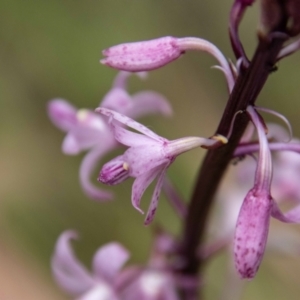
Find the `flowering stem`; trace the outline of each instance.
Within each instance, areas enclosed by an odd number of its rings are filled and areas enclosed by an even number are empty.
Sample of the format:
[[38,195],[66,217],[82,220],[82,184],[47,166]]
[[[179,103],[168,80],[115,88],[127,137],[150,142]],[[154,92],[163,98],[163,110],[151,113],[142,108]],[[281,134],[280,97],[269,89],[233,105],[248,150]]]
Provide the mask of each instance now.
[[[236,118],[234,127],[228,143],[219,148],[208,151],[199,172],[190,204],[189,204],[187,217],[184,224],[179,254],[182,264],[178,270],[180,274],[189,277],[195,276],[201,268],[203,264],[203,260],[197,256],[197,250],[203,239],[210,209],[211,209],[216,191],[227,167],[233,156],[234,151],[246,127],[249,120],[246,114],[239,114]],[[254,103],[265,83],[269,75],[273,71],[277,56],[286,38],[284,34],[273,34],[267,38],[260,38],[258,46],[248,68],[241,71],[229,99],[216,133],[227,136],[231,122],[236,112],[240,110],[245,111],[248,105]],[[199,299],[196,290],[193,291],[194,296],[191,296],[191,290],[183,290],[181,291],[182,299]]]

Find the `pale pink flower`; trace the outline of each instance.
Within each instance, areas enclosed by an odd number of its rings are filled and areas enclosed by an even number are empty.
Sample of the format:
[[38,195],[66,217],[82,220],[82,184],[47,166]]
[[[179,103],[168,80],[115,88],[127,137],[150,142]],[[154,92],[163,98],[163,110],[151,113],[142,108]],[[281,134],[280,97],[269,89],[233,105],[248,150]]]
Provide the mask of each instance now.
[[93,271],[89,272],[84,265],[77,260],[70,245],[70,241],[77,238],[76,232],[70,230],[62,233],[57,242],[51,262],[52,271],[55,279],[59,286],[68,293],[80,300],[122,300],[119,296],[118,285],[120,276],[120,270],[128,259],[129,255],[128,251],[122,246],[119,243],[113,242],[101,247],[96,253],[93,259]]
[[[202,146],[211,146],[217,142],[216,140],[197,137],[187,137],[171,141],[159,136],[141,124],[119,113],[101,107],[95,110],[108,117],[114,132],[115,138],[122,144],[130,148],[124,154],[117,157],[104,165],[99,176],[99,180],[105,184],[114,185],[119,183],[130,177],[136,178],[132,188],[132,203],[135,208],[143,213],[140,207],[141,198],[145,190],[156,177],[157,181],[145,220],[146,225],[152,221],[157,208],[159,198],[163,182],[167,169],[172,163],[178,155],[189,150]],[[125,125],[134,129],[141,133],[136,133],[125,129],[125,128],[119,125]]]
[[[99,188],[94,186],[90,180],[91,175],[98,162],[106,153],[119,146],[103,117],[88,109],[82,109],[78,110],[64,99],[54,99],[48,103],[48,113],[51,120],[57,127],[66,132],[62,147],[64,153],[70,155],[76,155],[82,151],[89,150],[81,163],[79,175],[80,177],[80,182],[85,193],[90,197],[97,200],[108,200],[112,198],[112,194]],[[160,113],[164,115],[171,115],[171,109],[167,100],[161,95],[152,91],[145,91],[137,93],[131,96],[126,91],[127,80],[131,73],[121,72],[116,78],[110,91],[104,97],[101,106],[116,110],[135,118],[151,113]],[[145,73],[138,73],[139,77],[144,77]]]

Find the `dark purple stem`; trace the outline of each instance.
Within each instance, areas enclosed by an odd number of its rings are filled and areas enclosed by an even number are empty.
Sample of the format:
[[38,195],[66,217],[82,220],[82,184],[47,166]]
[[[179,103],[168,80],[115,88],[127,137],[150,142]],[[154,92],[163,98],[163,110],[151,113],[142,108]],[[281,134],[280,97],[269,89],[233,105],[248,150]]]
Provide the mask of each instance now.
[[[226,169],[233,156],[234,151],[246,127],[249,120],[246,114],[241,114],[236,117],[235,124],[232,134],[228,143],[220,148],[208,151],[200,170],[190,204],[188,208],[188,214],[184,224],[179,255],[182,264],[179,268],[178,272],[182,275],[189,277],[196,276],[203,264],[203,260],[198,258],[197,251],[198,247],[202,243],[210,210],[212,206],[215,194]],[[236,112],[240,110],[245,111],[248,105],[254,103],[270,74],[274,69],[276,58],[283,44],[286,39],[286,35],[273,33],[273,38],[261,38],[252,60],[248,68],[241,73],[238,78],[229,99],[216,133],[226,136],[229,130],[231,122]],[[190,289],[188,290],[181,290],[182,299],[199,299],[195,289],[192,293]]]

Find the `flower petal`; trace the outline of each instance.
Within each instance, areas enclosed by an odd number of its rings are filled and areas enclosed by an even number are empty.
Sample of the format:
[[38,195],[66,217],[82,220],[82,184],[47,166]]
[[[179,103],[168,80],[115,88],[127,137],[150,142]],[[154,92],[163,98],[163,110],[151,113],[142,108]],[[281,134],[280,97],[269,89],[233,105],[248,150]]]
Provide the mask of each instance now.
[[101,103],[101,107],[106,108],[120,112],[126,114],[126,111],[130,108],[132,104],[132,100],[129,94],[124,90],[119,88],[115,88],[106,94]]
[[146,219],[145,217],[144,225],[149,225],[153,220],[158,204],[158,202],[160,195],[163,183],[167,168],[168,168],[169,164],[168,164],[164,166],[164,167],[160,172],[159,177],[158,177],[156,186],[153,193],[149,208],[147,212]]
[[118,142],[129,147],[135,147],[154,143],[153,139],[141,134],[135,133],[124,128],[113,122],[111,125],[114,133],[114,136]]
[[300,205],[298,205],[290,210],[284,213],[280,210],[277,204],[273,201],[272,212],[271,211],[272,217],[273,217],[280,221],[287,223],[294,223],[299,224],[300,222]]
[[[127,82],[129,77],[133,74],[135,74],[131,72],[121,71],[120,71],[115,78],[113,83],[112,88],[113,89],[117,88],[125,90],[127,89]],[[145,73],[147,72],[142,72],[140,73],[134,73],[137,74]]]
[[71,248],[69,243],[71,239],[77,238],[76,232],[69,230],[61,234],[56,244],[55,251],[51,261],[51,266],[54,277],[57,282],[63,289],[69,293],[74,295],[78,295],[85,292],[89,289],[94,285],[94,280],[83,265],[77,260]]
[[162,167],[163,166],[159,166],[155,168],[136,178],[136,179],[133,184],[132,189],[132,194],[131,199],[133,207],[143,214],[144,213],[140,208],[140,202],[142,197],[144,193],[147,188],[159,173],[161,171]]
[[153,143],[149,144],[146,144],[142,146],[132,147],[125,151],[123,156],[124,160],[127,164],[129,169],[129,176],[136,178],[147,172],[148,172],[156,167],[162,166],[166,164],[169,164],[172,159],[173,162],[173,158],[166,157],[165,150],[162,146],[157,143]]
[[136,130],[157,141],[163,142],[166,140],[161,137],[157,135],[146,127],[130,118],[126,117],[126,116],[111,110],[104,108],[100,107],[96,109],[96,113],[97,112],[112,118],[127,126]]
[[133,103],[131,108],[129,112],[128,110],[126,114],[127,115],[134,119],[141,117],[145,115],[150,114],[160,113],[163,115],[169,116],[172,114],[172,110],[171,106],[166,98],[160,94],[155,92],[149,91],[143,91],[145,92],[140,92],[133,95],[132,98]]
[[82,188],[87,195],[91,198],[95,200],[101,200],[103,201],[112,199],[112,193],[104,190],[100,189],[93,185],[90,178],[93,173],[94,168],[99,160],[103,157],[105,153],[114,148],[115,145],[103,143],[100,147],[93,149],[89,152],[86,155],[83,159],[81,164],[79,173],[80,181]]
[[112,242],[100,248],[96,253],[93,260],[93,266],[94,274],[99,278],[104,278],[108,282],[112,282],[117,274],[120,270],[124,264],[129,258],[130,254],[123,246],[116,242]]
[[62,144],[62,152],[65,154],[72,155],[76,155],[80,153],[81,149],[77,139],[73,133],[71,132],[69,132],[65,137]]
[[48,113],[49,117],[54,124],[59,128],[64,131],[68,131],[69,130],[75,126],[77,122],[76,116],[77,110],[73,105],[69,104],[66,100],[62,99],[52,99],[48,104]]
[[104,284],[98,284],[92,289],[76,300],[120,300],[115,294],[113,290],[107,284],[103,283]]

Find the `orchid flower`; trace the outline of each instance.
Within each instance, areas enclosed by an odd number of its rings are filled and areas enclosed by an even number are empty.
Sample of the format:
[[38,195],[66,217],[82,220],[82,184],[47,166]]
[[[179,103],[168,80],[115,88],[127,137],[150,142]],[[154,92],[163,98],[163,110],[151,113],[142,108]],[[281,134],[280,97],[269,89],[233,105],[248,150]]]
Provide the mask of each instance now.
[[[116,139],[122,144],[130,148],[123,154],[113,159],[104,165],[99,175],[98,180],[109,185],[114,185],[122,182],[129,177],[136,178],[132,188],[132,204],[139,212],[144,213],[140,208],[140,204],[141,198],[145,190],[156,177],[157,181],[145,220],[145,226],[152,222],[156,211],[163,182],[167,169],[173,162],[179,154],[201,146],[211,146],[219,141],[198,137],[187,137],[171,141],[159,136],[141,124],[117,112],[100,107],[95,110],[108,117]],[[127,130],[120,125],[125,125],[141,133],[136,133]]]
[[[93,199],[100,200],[108,200],[112,199],[112,194],[93,185],[90,180],[91,175],[98,161],[107,153],[118,146],[109,127],[101,116],[88,109],[82,109],[78,110],[64,99],[54,99],[48,103],[48,113],[51,120],[57,127],[67,133],[62,145],[62,149],[65,154],[72,155],[76,155],[82,151],[89,150],[82,162],[80,168],[80,182],[85,193]],[[161,95],[152,91],[145,91],[137,93],[131,96],[127,93],[126,88],[127,80],[130,75],[128,72],[120,72],[116,78],[110,91],[104,97],[101,106],[113,109],[135,118],[151,113],[160,113],[164,115],[171,115],[171,109],[167,100]],[[138,73],[138,76],[145,77],[145,73]]]
[[161,270],[157,270],[149,268],[142,272],[135,282],[132,283],[124,293],[124,295],[122,299],[127,300],[179,300],[176,290],[174,282],[171,277],[170,272],[166,272]]
[[174,250],[175,244],[174,238],[167,233],[159,230],[156,234],[151,251],[150,258],[146,267],[142,269],[140,274],[125,288],[122,294],[124,300],[180,300],[177,294],[176,285],[180,281],[174,276],[169,265],[168,255]]
[[51,265],[54,278],[60,287],[78,300],[122,300],[119,296],[118,285],[120,281],[120,270],[129,257],[128,251],[122,246],[119,243],[113,242],[101,247],[96,253],[93,259],[93,272],[91,273],[78,261],[74,254],[70,245],[70,241],[77,238],[76,232],[69,230],[61,234],[56,244],[55,251],[51,261]]
[[283,214],[271,195],[272,169],[272,160],[270,150],[262,121],[252,106],[248,106],[247,111],[258,133],[259,145],[259,156],[256,169],[254,184],[253,188],[248,192],[244,200],[238,216],[236,228],[235,232],[234,245],[235,265],[242,278],[253,278],[259,267],[264,254],[266,244],[268,235],[270,219],[271,216],[283,222],[290,223],[300,223],[300,205]]

